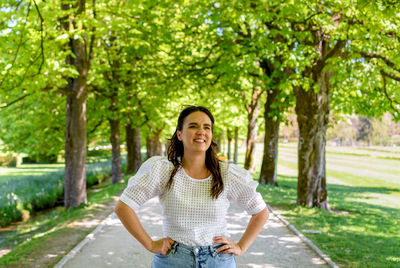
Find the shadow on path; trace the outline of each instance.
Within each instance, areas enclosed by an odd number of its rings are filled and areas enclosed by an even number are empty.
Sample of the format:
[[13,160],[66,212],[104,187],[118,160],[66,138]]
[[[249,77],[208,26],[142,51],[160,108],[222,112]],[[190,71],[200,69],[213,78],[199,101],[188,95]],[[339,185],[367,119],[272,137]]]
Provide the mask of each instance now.
[[[255,268],[268,267],[328,267],[325,263],[315,252],[310,249],[296,236],[290,231],[271,213],[270,218],[257,239],[245,254],[236,258],[238,267],[251,267]],[[84,267],[88,268],[93,267],[97,268],[104,267],[150,267],[152,261],[153,255],[142,247],[125,229],[115,215],[107,219],[106,226],[85,245],[64,267]],[[162,235],[161,211],[158,203],[158,199],[152,199],[139,210],[138,214],[144,227],[153,239],[159,239]],[[249,220],[250,216],[237,207],[232,207],[227,218],[229,232],[233,241],[238,241],[245,229]]]

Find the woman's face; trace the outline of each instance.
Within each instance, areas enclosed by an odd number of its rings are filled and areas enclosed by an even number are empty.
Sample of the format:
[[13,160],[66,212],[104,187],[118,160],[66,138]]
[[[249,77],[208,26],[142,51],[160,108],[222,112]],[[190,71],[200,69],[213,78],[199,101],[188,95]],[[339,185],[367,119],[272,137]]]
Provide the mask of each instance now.
[[212,139],[212,124],[211,120],[208,115],[200,111],[197,111],[192,113],[185,117],[183,124],[182,129],[177,131],[177,136],[179,140],[183,142],[185,152],[205,152],[210,147]]

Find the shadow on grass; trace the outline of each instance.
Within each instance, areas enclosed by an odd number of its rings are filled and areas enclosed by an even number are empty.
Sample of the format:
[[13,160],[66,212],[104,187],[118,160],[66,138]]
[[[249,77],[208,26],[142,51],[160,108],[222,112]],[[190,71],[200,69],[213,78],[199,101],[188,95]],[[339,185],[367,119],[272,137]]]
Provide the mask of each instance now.
[[[391,267],[400,266],[400,257],[398,251],[400,240],[398,229],[400,218],[399,210],[389,206],[392,198],[396,200],[400,189],[388,187],[358,187],[335,184],[328,184],[329,203],[334,211],[344,211],[348,213],[330,213],[326,211],[313,208],[307,208],[296,206],[297,192],[297,176],[278,176],[279,187],[261,185],[258,190],[263,194],[264,198],[273,208],[278,209],[298,230],[317,230],[321,233],[306,233],[307,237],[311,239],[319,248],[330,256],[333,260],[346,266],[355,267]],[[388,196],[388,200],[382,200],[389,205],[379,204],[372,204],[366,201],[377,197],[369,197],[369,194],[378,194]]]
[[15,169],[22,170],[26,169],[33,170],[31,169],[38,170],[54,170],[63,169],[64,167],[60,165],[61,166],[53,166],[58,164],[46,164],[42,165],[34,164],[24,164],[24,165],[17,168]]
[[[364,187],[352,186],[336,184],[328,184],[328,192],[330,203],[334,203],[338,202],[341,203],[346,202],[350,199],[368,199],[368,193],[371,193],[387,195],[394,194],[392,193],[400,194],[400,189],[392,187]],[[297,196],[297,176],[278,175],[278,187],[270,186],[263,186],[272,191],[280,192],[284,192],[288,195],[294,194],[291,200],[296,200]],[[362,203],[364,207],[366,205],[370,208],[386,210],[392,212],[398,211],[399,210],[388,207],[378,205]],[[357,202],[351,202],[354,203],[359,203]]]

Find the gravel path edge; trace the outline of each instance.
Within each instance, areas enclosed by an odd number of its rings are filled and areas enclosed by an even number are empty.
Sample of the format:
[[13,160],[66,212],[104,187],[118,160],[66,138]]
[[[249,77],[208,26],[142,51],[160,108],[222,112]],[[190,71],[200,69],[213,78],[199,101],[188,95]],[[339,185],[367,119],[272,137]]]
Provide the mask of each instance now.
[[66,255],[52,268],[61,268],[75,256],[88,242],[94,239],[95,235],[101,231],[104,227],[108,225],[108,224],[112,219],[116,218],[116,214],[113,212],[108,216],[95,228],[96,229],[86,236],[84,240],[83,240],[77,245]]
[[313,243],[284,218],[281,214],[273,209],[268,204],[268,208],[270,211],[272,213],[286,226],[294,233],[308,246],[315,252],[332,268],[339,268],[339,265],[338,265],[334,262]]

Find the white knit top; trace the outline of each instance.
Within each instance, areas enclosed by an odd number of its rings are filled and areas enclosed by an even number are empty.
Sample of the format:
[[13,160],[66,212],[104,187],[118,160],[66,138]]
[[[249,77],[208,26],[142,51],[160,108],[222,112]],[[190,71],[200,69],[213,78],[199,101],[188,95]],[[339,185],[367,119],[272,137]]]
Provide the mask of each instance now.
[[231,202],[235,203],[252,215],[257,213],[264,209],[266,205],[260,194],[256,192],[257,182],[253,180],[248,171],[236,165],[220,162],[221,174],[224,184],[224,190],[217,199],[212,199],[210,195],[211,181],[211,176],[204,179],[195,179],[186,174],[183,168],[179,168],[175,176],[170,190],[166,190],[165,186],[168,181],[173,165],[166,157],[157,156],[151,158],[144,162],[136,174],[130,179],[127,187],[119,199],[136,211],[148,200],[158,195],[162,209],[164,237],[168,237],[178,242],[191,246],[205,246],[212,245],[213,237],[222,235],[228,237],[226,215]]

